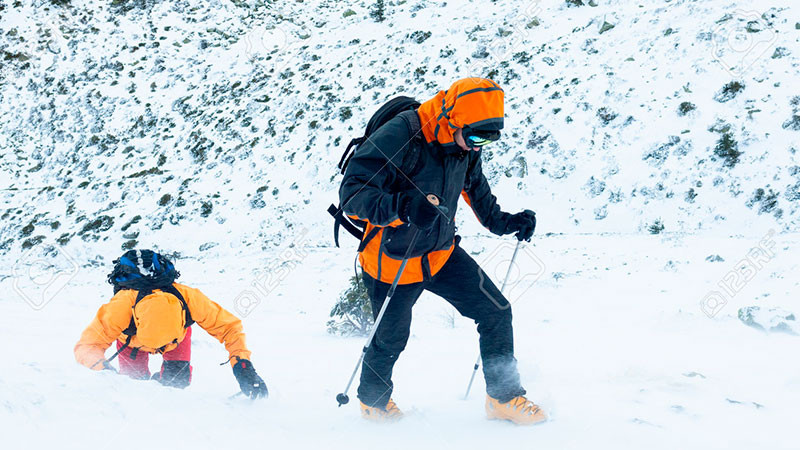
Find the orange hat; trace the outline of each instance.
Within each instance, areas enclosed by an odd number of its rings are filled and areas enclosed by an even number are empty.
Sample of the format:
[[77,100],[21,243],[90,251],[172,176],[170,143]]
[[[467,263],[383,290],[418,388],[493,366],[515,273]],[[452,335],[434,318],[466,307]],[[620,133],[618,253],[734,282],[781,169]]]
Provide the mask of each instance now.
[[158,349],[173,342],[177,342],[183,338],[185,331],[185,315],[180,301],[173,295],[159,291],[155,291],[139,302],[133,309],[133,314],[137,330],[136,335],[139,342],[144,346],[154,349]]
[[456,81],[447,91],[441,91],[433,98],[425,102],[419,107],[418,112],[422,126],[422,130],[427,142],[437,141],[441,144],[450,144],[454,142],[453,134],[455,130],[466,126],[489,131],[498,131],[503,128],[504,106],[504,91],[492,80],[481,78],[467,78]]

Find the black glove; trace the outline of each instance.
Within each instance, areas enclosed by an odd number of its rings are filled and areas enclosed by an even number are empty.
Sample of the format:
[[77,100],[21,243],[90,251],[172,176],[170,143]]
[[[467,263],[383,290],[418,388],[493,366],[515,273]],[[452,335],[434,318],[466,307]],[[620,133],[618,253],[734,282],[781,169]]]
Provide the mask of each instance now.
[[161,371],[154,374],[151,379],[159,381],[162,385],[182,389],[188,387],[191,382],[191,367],[189,361],[164,360]]
[[268,398],[268,390],[263,380],[256,372],[251,362],[246,359],[238,359],[238,361],[233,367],[234,374],[240,386],[242,393],[254,399],[261,397]]
[[507,234],[516,232],[516,236],[518,240],[530,241],[535,229],[536,221],[535,212],[528,210],[512,215],[509,217],[504,234]]
[[426,230],[432,228],[436,219],[444,212],[441,206],[437,206],[430,202],[426,195],[415,189],[406,192],[402,194],[400,212],[399,217],[404,221],[414,225],[421,229]]

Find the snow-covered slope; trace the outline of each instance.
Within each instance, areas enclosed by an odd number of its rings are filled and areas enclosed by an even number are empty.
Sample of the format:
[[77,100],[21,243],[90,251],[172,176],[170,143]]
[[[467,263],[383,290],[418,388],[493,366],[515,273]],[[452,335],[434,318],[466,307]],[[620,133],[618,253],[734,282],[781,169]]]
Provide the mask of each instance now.
[[[755,305],[800,311],[797,277],[800,236],[773,237],[774,256],[736,296],[707,316],[697,303],[757,243],[749,239],[646,236],[554,236],[538,240],[531,249],[546,266],[536,284],[514,303],[515,346],[524,386],[552,417],[550,422],[531,429],[486,420],[483,411],[484,382],[479,376],[467,402],[462,399],[478,348],[474,322],[457,316],[441,299],[426,293],[415,306],[411,340],[394,370],[395,400],[410,416],[396,425],[380,426],[361,420],[353,391],[350,404],[337,409],[335,398],[349,376],[364,341],[329,336],[324,327],[333,297],[344,288],[352,268],[330,262],[342,256],[337,249],[316,250],[297,258],[301,265],[287,274],[269,297],[245,311],[244,323],[254,364],[270,386],[270,399],[255,403],[241,398],[227,399],[239,389],[229,367],[218,365],[228,357],[222,346],[199,328],[193,334],[193,385],[182,391],[87,370],[73,362],[72,346],[111,287],[101,282],[102,269],[82,270],[60,295],[38,312],[16,298],[0,300],[0,342],[4,342],[0,378],[0,427],[7,449],[83,449],[100,445],[118,449],[167,448],[216,449],[222,448],[443,449],[531,448],[578,449],[797,449],[796,411],[800,396],[800,361],[797,357],[797,335],[768,333],[743,325],[736,317],[740,307]],[[233,293],[252,288],[249,269],[267,262],[262,257],[221,261],[181,261],[182,278],[234,311]],[[503,271],[511,248],[505,247],[499,259],[487,258],[504,240],[488,239],[464,241],[490,273]],[[0,283],[0,292],[12,292],[10,279]]]
[[[796,89],[800,9],[788,0],[759,2],[666,0],[374,2],[209,0],[0,0],[0,343],[0,435],[8,448],[377,448],[666,448],[797,449],[796,407],[800,400],[797,331],[800,175],[800,90]],[[538,212],[539,234],[520,254],[526,260],[509,289],[514,305],[516,351],[524,384],[553,420],[532,430],[484,420],[480,379],[467,402],[461,400],[478,347],[473,324],[427,293],[415,309],[411,340],[395,371],[395,399],[410,417],[392,428],[360,421],[356,404],[336,409],[334,398],[348,378],[363,342],[326,334],[327,314],[352,272],[353,240],[344,236],[344,249],[331,249],[331,222],[324,209],[336,198],[338,157],[378,105],[397,93],[427,99],[459,77],[490,76],[506,88],[507,117],[504,139],[485,151],[486,172],[505,210],[532,208]],[[181,391],[87,370],[73,362],[72,345],[111,289],[103,280],[113,258],[131,245],[174,251],[182,278],[243,318],[255,365],[271,387],[271,399],[256,403],[229,396],[238,390],[222,347],[199,329],[193,336],[193,386]],[[504,275],[513,244],[486,234],[467,210],[458,221],[463,245],[497,281]]]
[[[6,1],[0,13],[0,165],[3,171],[2,252],[15,259],[25,247],[61,244],[81,258],[97,258],[133,245],[157,246],[188,255],[202,250],[225,255],[272,248],[308,229],[311,242],[329,245],[330,220],[323,209],[336,198],[336,162],[347,141],[358,134],[377,105],[399,93],[426,99],[459,77],[489,76],[505,86],[508,118],[504,140],[486,151],[487,171],[504,208],[532,208],[538,211],[542,232],[626,232],[715,230],[726,233],[797,228],[800,175],[796,150],[800,143],[800,92],[796,90],[798,26],[796,6],[787,0],[759,3],[757,15],[747,13],[754,5],[741,1],[600,1],[577,7],[578,1],[370,2],[126,1]],[[465,231],[479,231],[468,214]]]

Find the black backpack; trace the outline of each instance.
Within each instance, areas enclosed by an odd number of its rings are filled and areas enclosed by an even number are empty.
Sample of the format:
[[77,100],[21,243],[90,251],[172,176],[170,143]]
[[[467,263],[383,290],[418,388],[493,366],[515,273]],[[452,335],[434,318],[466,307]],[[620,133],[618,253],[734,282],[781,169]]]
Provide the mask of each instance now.
[[[406,96],[398,96],[388,101],[377,110],[369,120],[363,136],[351,140],[341,157],[337,166],[341,174],[344,175],[348,164],[360,145],[364,143],[374,132],[394,117],[401,115],[406,116],[406,122],[409,127],[409,134],[415,139],[420,139],[420,125],[416,110],[421,104],[414,99]],[[352,219],[346,216],[340,207],[331,204],[326,211],[334,217],[334,240],[336,247],[339,247],[339,228],[343,227],[352,235],[361,241],[358,252],[362,252],[366,245],[380,228],[373,229],[373,236],[368,236],[364,240],[364,230],[367,222]],[[414,175],[419,158],[419,145],[407,145],[400,169],[409,176]]]

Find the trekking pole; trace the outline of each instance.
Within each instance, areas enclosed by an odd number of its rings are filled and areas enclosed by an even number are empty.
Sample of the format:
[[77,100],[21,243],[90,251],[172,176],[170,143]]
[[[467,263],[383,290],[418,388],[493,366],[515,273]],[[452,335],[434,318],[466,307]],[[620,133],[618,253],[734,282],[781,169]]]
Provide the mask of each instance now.
[[[347,394],[357,372],[362,363],[364,358],[391,299],[393,295],[413,250],[421,229],[416,228],[406,252],[396,275],[378,314],[355,367],[347,384],[345,390],[341,393],[337,394],[336,398],[339,407],[349,402],[349,398]],[[441,210],[446,212],[446,208],[440,204],[439,198],[433,194],[426,194],[428,201]]]
[[409,246],[404,257],[384,302],[370,332],[357,363],[344,391],[336,396],[339,407],[349,402],[349,398],[347,394],[356,374],[360,367],[384,314],[393,295],[413,249],[420,231],[417,227],[413,235]]
[[[517,255],[519,249],[522,241],[518,240],[510,262],[509,267],[505,276],[501,289],[501,295],[505,290],[506,286]],[[469,394],[476,374],[480,366],[481,362],[481,357],[480,351],[472,372],[466,392],[464,398],[466,400]]]

